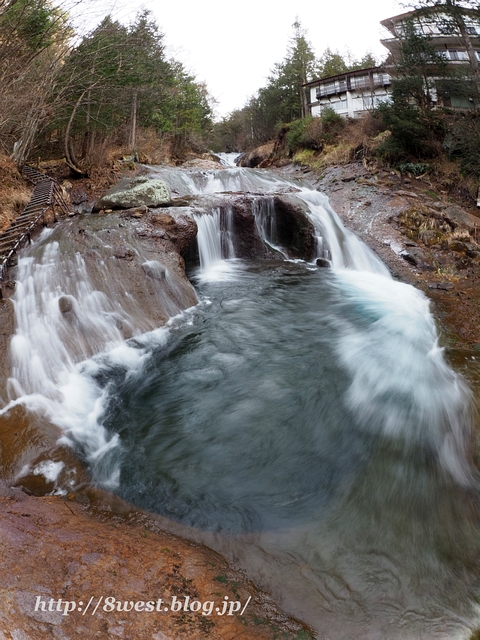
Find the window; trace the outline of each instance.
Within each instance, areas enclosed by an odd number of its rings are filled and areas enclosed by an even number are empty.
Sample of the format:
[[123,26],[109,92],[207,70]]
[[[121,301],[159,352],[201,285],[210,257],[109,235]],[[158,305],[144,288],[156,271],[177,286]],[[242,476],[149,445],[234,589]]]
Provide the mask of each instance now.
[[346,110],[347,108],[347,101],[345,98],[344,100],[340,100],[335,102],[332,102],[329,106],[335,110],[335,111],[339,111]]
[[468,59],[468,53],[464,50],[447,50],[443,52],[443,54],[446,58],[452,61],[467,61]]

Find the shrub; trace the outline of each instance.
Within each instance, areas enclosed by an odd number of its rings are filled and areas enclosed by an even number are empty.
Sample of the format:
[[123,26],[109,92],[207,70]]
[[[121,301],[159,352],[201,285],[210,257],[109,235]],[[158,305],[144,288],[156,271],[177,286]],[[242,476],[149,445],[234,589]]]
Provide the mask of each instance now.
[[346,120],[332,108],[328,107],[322,110],[321,116],[321,120],[323,128],[323,138],[325,142],[330,144],[333,143],[345,126]]
[[430,165],[423,163],[419,163],[405,162],[397,165],[397,169],[403,174],[410,173],[416,176],[419,176],[424,174],[431,169]]
[[450,159],[456,159],[460,161],[460,168],[463,176],[480,175],[480,116],[476,113],[467,113],[456,116],[445,137],[443,146],[448,152]]
[[391,163],[407,162],[421,158],[430,158],[438,156],[441,151],[440,141],[443,136],[443,127],[441,119],[436,114],[429,112],[425,113],[407,103],[388,104],[384,103],[378,107],[377,113],[384,126],[391,131],[391,135],[387,138],[377,147],[376,154],[383,159]]
[[308,117],[292,121],[289,125],[286,137],[287,146],[290,154],[292,154],[296,151],[304,146],[304,134],[307,127],[313,119],[312,115]]

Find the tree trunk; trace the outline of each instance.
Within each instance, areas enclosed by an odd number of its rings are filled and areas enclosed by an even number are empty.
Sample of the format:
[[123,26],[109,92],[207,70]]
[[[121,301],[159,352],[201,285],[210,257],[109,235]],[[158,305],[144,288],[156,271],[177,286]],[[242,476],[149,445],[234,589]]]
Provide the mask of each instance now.
[[80,96],[77,101],[73,109],[66,128],[65,135],[64,143],[65,157],[67,165],[76,173],[81,175],[85,175],[85,173],[78,165],[72,146],[70,138],[70,133],[73,121],[75,117],[76,113],[87,90],[86,88]]
[[131,151],[131,153],[134,157],[136,153],[136,134],[138,99],[138,92],[136,89],[133,96],[131,111],[131,120],[130,139],[129,144]]
[[15,143],[13,152],[11,157],[19,168],[23,167],[27,159],[36,134],[41,116],[41,112],[37,109],[31,109],[26,119],[23,134],[21,139]]
[[478,92],[480,93],[480,72],[479,65],[471,39],[468,33],[462,11],[462,9],[454,4],[453,0],[447,0],[447,5],[448,5],[460,32],[461,38],[466,48],[470,64]]

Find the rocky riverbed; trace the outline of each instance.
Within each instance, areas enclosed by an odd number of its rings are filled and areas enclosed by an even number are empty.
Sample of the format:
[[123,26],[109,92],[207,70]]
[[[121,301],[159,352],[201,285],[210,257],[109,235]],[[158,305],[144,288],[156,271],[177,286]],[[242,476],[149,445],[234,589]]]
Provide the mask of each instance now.
[[[480,405],[480,222],[477,209],[452,198],[432,184],[427,176],[420,178],[402,178],[396,171],[372,170],[358,162],[346,165],[329,166],[320,177],[298,167],[289,167],[283,171],[302,175],[313,182],[316,188],[329,196],[332,205],[346,226],[353,231],[381,257],[396,279],[413,285],[430,299],[433,313],[440,329],[440,340],[452,365],[466,377],[472,387],[478,409]],[[474,435],[473,453],[478,468],[480,464],[480,424],[477,413],[477,429]]]
[[[112,495],[93,488],[84,469],[68,447],[56,445],[61,431],[45,418],[33,418],[19,405],[0,417],[0,456],[1,466],[0,495],[0,602],[0,639],[28,640],[83,637],[167,640],[181,639],[310,638],[306,627],[280,611],[276,604],[209,548],[185,540],[194,536],[186,530],[180,530],[181,537],[165,532],[173,524],[128,505]],[[63,222],[62,251],[81,255],[92,278],[97,271],[97,290],[105,289],[105,294],[119,287],[128,291],[136,303],[128,312],[147,331],[164,324],[172,315],[197,303],[195,292],[186,277],[182,255],[192,243],[196,233],[195,221],[183,215],[186,203],[177,208],[174,203],[167,210],[143,206],[79,218]],[[13,282],[3,286],[5,298],[0,301],[0,397],[5,400],[7,380],[12,371],[8,348],[14,331]],[[75,340],[88,340],[88,327],[82,325],[82,309],[66,296],[59,300],[60,310]],[[82,613],[79,608],[91,598],[113,598],[128,605],[126,611],[103,610],[103,604],[94,615]],[[160,599],[164,599],[159,611],[150,614],[141,603],[138,610],[128,611],[129,603],[156,602]],[[63,466],[64,471],[54,480],[46,473],[36,473],[51,464]],[[131,327],[120,316],[116,326],[125,339],[131,336]],[[184,607],[186,597],[205,606],[199,613]],[[79,201],[93,189],[76,184],[73,191]],[[71,487],[69,494],[56,495],[59,481]],[[61,602],[76,602],[76,610],[67,615]],[[38,598],[48,604],[36,606]],[[232,611],[224,604],[232,602]]]
[[[307,638],[308,630],[281,612],[268,597],[259,593],[243,576],[233,571],[221,557],[208,549],[166,532],[167,522],[133,508],[108,494],[92,489],[81,466],[71,458],[69,467],[76,469],[77,477],[73,492],[62,497],[44,495],[56,489],[37,474],[25,475],[20,483],[30,495],[11,486],[19,470],[28,462],[42,463],[43,459],[64,461],[71,453],[56,446],[58,431],[40,422],[32,424],[19,406],[7,416],[1,416],[0,449],[4,482],[1,497],[2,563],[0,567],[0,594],[7,606],[0,613],[0,638],[74,638],[82,634],[102,638],[117,637],[162,640],[181,638]],[[405,181],[391,171],[372,172],[360,164],[329,167],[321,178],[296,167],[283,168],[287,174],[300,175],[328,196],[345,224],[377,252],[396,278],[422,289],[432,302],[449,358],[478,392],[480,376],[476,358],[480,356],[480,288],[478,277],[477,217],[420,181]],[[124,266],[140,299],[146,306],[163,279],[157,269],[148,273],[125,242],[118,238],[112,226],[128,225],[182,284],[181,309],[195,303],[195,295],[184,275],[182,256],[195,234],[195,228],[181,213],[188,202],[173,202],[179,207],[151,211],[146,205],[113,214],[101,213],[95,232],[75,222],[76,244],[84,245],[86,260],[97,261],[92,233],[110,234],[111,259]],[[58,611],[34,611],[37,598],[73,601],[104,595],[122,601],[143,602],[163,598],[170,607],[173,597],[188,596],[199,601],[251,600],[244,616],[203,616],[182,611],[162,613],[161,619],[136,612],[109,613],[103,610],[87,620],[78,611],[67,616]],[[6,355],[13,330],[13,304],[8,298],[0,303],[0,349]],[[10,366],[7,357],[1,359],[0,397],[5,397],[5,382]],[[154,320],[166,321],[159,309]],[[75,185],[76,198],[83,187]]]

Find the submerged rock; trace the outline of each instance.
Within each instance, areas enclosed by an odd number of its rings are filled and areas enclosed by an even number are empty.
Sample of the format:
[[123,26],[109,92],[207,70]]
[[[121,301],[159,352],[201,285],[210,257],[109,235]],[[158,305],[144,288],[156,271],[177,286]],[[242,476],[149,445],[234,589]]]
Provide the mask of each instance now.
[[155,178],[150,178],[145,176],[141,176],[133,179],[126,179],[122,180],[94,204],[93,211],[97,212],[103,209],[128,209],[137,208],[142,206],[151,207],[168,206],[171,202],[171,197],[169,189],[166,183],[162,180]]
[[152,260],[153,261],[148,261],[142,264],[142,268],[146,275],[155,280],[165,280],[166,276],[166,269],[160,262]]

